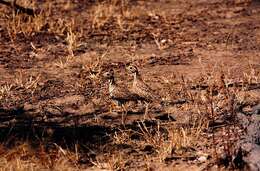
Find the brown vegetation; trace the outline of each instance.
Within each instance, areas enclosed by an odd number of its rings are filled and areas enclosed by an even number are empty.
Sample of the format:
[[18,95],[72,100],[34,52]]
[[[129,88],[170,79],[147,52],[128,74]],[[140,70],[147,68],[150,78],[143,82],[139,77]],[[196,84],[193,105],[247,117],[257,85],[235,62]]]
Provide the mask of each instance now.
[[[31,16],[24,13],[17,13],[11,8],[1,5],[0,10],[0,152],[0,170],[102,170],[179,170],[188,169],[202,170],[239,169],[245,167],[243,161],[233,159],[238,157],[237,146],[246,134],[246,127],[241,124],[239,115],[244,115],[248,118],[252,113],[252,107],[260,102],[260,66],[259,62],[260,40],[259,1],[215,1],[149,0],[145,1],[135,0],[69,1],[57,0],[31,1],[17,0],[16,4],[38,11],[37,15]],[[150,104],[148,110],[143,103],[127,103],[127,110],[111,105],[107,82],[102,76],[105,71],[114,69],[118,84],[129,87],[133,79],[126,73],[125,66],[131,63],[139,67],[144,81],[163,98],[160,106]],[[120,117],[127,114],[124,124]]]

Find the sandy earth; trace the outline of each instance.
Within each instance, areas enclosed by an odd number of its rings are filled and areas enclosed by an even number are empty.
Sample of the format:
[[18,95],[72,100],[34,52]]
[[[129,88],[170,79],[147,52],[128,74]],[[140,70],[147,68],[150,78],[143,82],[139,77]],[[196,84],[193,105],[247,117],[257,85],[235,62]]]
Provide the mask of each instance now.
[[[29,151],[21,160],[35,162],[32,157],[39,159],[42,163],[36,160],[40,168],[54,168],[58,170],[63,167],[56,163],[62,148],[69,152],[64,157],[68,163],[68,170],[78,169],[147,170],[203,170],[234,169],[228,158],[226,163],[222,161],[224,150],[233,154],[236,140],[241,139],[244,132],[234,118],[230,121],[222,120],[219,127],[211,123],[229,113],[228,102],[233,93],[236,97],[236,102],[246,104],[245,111],[250,111],[252,106],[260,101],[259,81],[260,63],[260,4],[257,0],[250,3],[215,0],[183,1],[174,0],[122,1],[101,2],[89,1],[67,1],[59,0],[54,2],[46,0],[29,4],[29,7],[42,10],[41,14],[34,19],[22,14],[13,17],[11,9],[0,5],[0,97],[1,141],[5,154],[26,142],[31,146]],[[132,78],[126,73],[124,66],[133,63],[138,66],[144,80],[165,99],[172,101],[184,99],[184,103],[169,104],[159,109],[152,104],[148,112],[150,117],[144,118],[144,107],[129,103],[126,124],[122,125],[121,115],[126,112],[119,107],[111,107],[111,101],[107,89],[107,82],[101,74],[112,67],[115,71],[119,85],[130,86]],[[47,163],[34,152],[42,148],[50,159]],[[203,95],[210,92],[212,87],[216,92],[212,98]],[[227,90],[220,85],[223,79],[226,85],[231,85]],[[214,113],[210,112],[213,103]],[[227,92],[222,94],[222,88]]]

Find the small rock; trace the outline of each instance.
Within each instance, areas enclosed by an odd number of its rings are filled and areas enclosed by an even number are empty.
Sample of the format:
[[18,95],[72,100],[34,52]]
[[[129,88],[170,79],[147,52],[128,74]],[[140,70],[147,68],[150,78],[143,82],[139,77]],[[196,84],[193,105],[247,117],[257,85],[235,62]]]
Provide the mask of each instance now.
[[197,160],[202,163],[207,161],[207,157],[206,156],[202,156],[197,159]]
[[161,42],[162,43],[166,43],[167,40],[166,39],[162,39]]
[[255,114],[259,115],[260,113],[260,104],[257,105],[252,108],[252,113]]

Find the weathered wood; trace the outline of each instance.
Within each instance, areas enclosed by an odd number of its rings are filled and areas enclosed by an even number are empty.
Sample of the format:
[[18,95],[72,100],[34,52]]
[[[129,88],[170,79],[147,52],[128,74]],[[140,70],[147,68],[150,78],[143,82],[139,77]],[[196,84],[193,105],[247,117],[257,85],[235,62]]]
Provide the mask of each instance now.
[[35,16],[35,11],[32,9],[20,6],[21,5],[16,4],[16,0],[0,0],[0,4],[3,4],[10,7],[14,9],[16,13],[23,13],[33,16]]
[[32,104],[26,103],[18,107],[11,109],[0,109],[0,127],[9,127],[13,125],[19,126],[20,125],[27,126],[25,125],[44,126],[52,125],[63,126],[69,126],[75,124],[76,121],[79,125],[90,119],[96,118],[94,117],[100,114],[106,112],[106,109],[101,106],[96,106],[93,102],[89,101],[85,101],[84,96],[78,95],[73,95],[71,96],[67,96],[65,97],[42,101],[36,104]]
[[259,112],[260,104],[259,104],[252,108],[253,109],[251,114],[252,114],[249,118],[245,115],[240,113],[238,116],[239,116],[239,120],[246,130],[246,133],[244,137],[238,142],[237,147],[237,152],[235,156],[234,161],[236,164],[236,161],[242,161],[242,163],[245,163],[245,167],[250,170],[260,170],[260,117]]

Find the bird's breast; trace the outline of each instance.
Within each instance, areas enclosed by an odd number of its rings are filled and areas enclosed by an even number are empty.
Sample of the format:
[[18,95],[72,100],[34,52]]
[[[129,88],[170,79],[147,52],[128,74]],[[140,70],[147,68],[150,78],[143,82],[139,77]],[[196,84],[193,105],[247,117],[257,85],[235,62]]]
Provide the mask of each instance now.
[[115,86],[111,85],[109,85],[109,92],[110,96],[113,96],[113,92],[115,88]]

